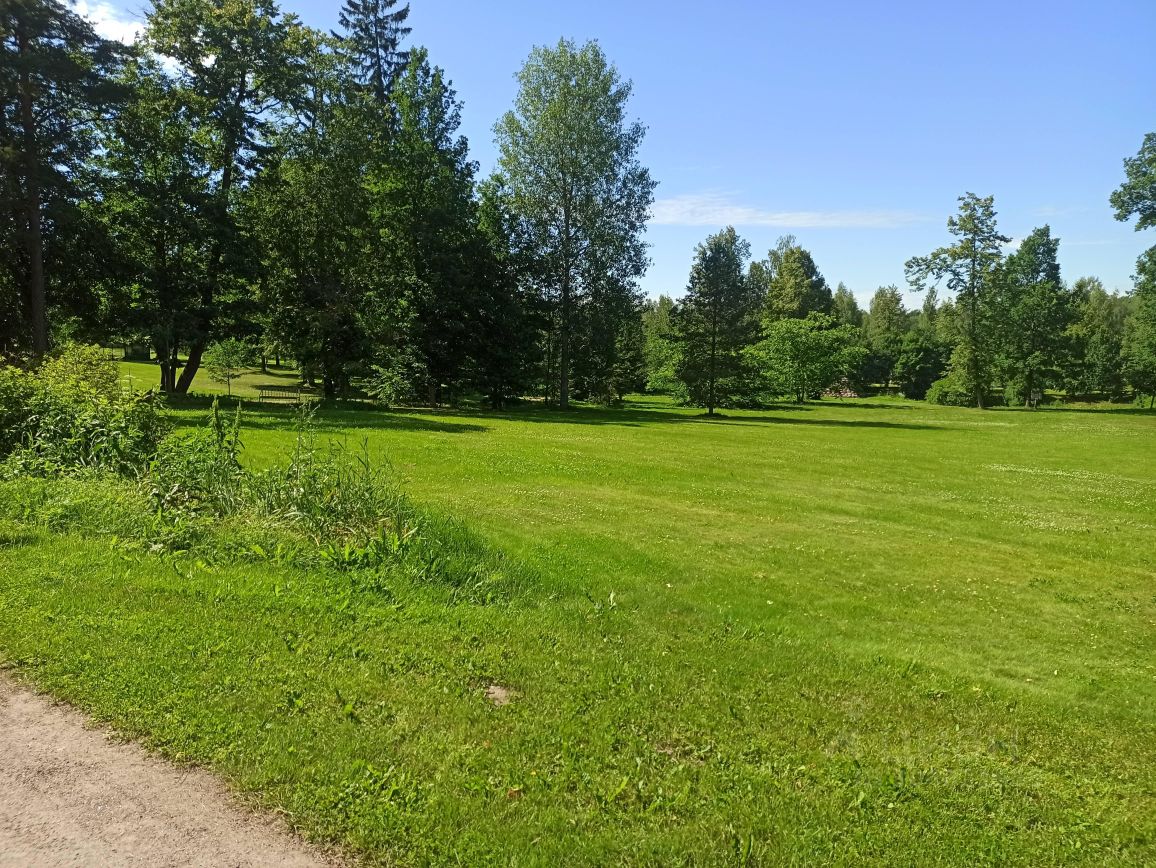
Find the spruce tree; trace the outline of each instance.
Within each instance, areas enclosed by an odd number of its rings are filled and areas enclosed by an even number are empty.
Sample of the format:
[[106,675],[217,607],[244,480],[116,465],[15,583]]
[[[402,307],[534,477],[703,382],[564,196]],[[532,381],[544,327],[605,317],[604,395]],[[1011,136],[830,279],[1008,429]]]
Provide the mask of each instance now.
[[758,296],[743,269],[751,251],[749,243],[738,236],[733,227],[728,227],[697,246],[686,295],[675,310],[674,322],[679,352],[676,374],[685,385],[690,402],[706,408],[710,416],[720,404],[731,403],[747,391],[750,369],[746,352],[759,339]]
[[334,33],[345,45],[364,84],[370,87],[377,100],[382,103],[386,102],[395,82],[408,63],[410,54],[400,48],[402,42],[412,29],[406,25],[410,10],[409,3],[396,9],[398,0],[345,0],[337,18],[345,33]]

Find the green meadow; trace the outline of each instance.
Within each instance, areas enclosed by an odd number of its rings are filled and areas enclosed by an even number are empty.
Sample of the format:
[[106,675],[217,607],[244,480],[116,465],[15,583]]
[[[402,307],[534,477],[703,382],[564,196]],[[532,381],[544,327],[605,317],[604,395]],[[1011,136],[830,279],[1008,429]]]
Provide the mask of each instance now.
[[[1152,864],[1156,844],[1156,414],[1120,407],[977,411],[896,400],[832,400],[708,417],[652,397],[616,409],[402,412],[331,408],[318,412],[317,432],[381,464],[428,515],[449,516],[518,566],[520,578],[490,596],[464,596],[400,575],[367,585],[348,572],[256,559],[160,554],[125,546],[114,497],[78,483],[8,482],[0,493],[0,659],[17,674],[176,760],[214,768],[253,803],[280,811],[304,834],[381,864]],[[242,419],[245,462],[272,465],[293,448],[292,410],[247,405]],[[208,411],[196,404],[173,412],[180,426],[203,425]]]

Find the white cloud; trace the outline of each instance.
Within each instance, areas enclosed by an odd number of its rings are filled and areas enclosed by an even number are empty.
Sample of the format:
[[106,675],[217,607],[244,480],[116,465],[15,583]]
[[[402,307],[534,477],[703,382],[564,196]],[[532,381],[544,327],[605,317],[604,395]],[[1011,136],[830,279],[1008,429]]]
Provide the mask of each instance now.
[[142,32],[144,25],[142,21],[130,19],[122,12],[103,2],[88,2],[88,0],[78,0],[75,9],[77,13],[88,20],[99,35],[105,38],[127,43],[135,42]]
[[911,212],[895,211],[774,211],[737,204],[729,195],[715,192],[685,194],[657,200],[653,206],[651,223],[657,225],[703,226],[765,226],[785,228],[896,228],[926,221],[926,217]]

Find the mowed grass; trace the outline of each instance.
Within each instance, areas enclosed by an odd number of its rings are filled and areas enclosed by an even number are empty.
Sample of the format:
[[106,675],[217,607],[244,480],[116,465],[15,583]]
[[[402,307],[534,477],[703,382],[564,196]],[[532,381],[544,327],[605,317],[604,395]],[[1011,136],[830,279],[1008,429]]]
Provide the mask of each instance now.
[[[190,392],[206,395],[223,395],[230,394],[241,399],[257,399],[261,386],[272,385],[294,386],[300,382],[299,370],[286,365],[278,366],[270,362],[265,373],[258,368],[247,369],[230,384],[214,380],[203,367],[199,369],[193,381]],[[132,388],[142,391],[159,388],[160,370],[156,362],[143,362],[121,361],[119,364],[123,381]]]
[[[538,581],[520,594],[479,605],[403,580],[370,593],[335,573],[298,571],[272,563],[218,564],[126,553],[108,539],[68,536],[15,520],[0,530],[0,651],[20,674],[175,757],[212,766],[263,804],[280,808],[309,836],[340,842],[374,862],[484,864],[1152,864],[1156,847],[1156,416],[1132,410],[1092,408],[981,412],[894,401],[834,401],[706,418],[650,398],[619,410],[522,410],[505,413],[321,411],[321,432],[369,448],[418,501],[452,514],[529,566]],[[279,461],[292,443],[288,410],[250,413],[244,437],[248,461]],[[495,708],[483,693],[493,683],[516,691],[514,702]],[[179,418],[195,425],[204,412],[186,409]]]

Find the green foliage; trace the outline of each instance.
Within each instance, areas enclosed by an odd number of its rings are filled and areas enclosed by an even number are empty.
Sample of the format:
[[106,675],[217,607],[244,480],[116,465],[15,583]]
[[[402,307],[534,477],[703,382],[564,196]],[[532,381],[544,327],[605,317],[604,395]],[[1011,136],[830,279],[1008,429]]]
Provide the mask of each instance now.
[[850,326],[841,325],[832,317],[819,313],[811,313],[804,319],[788,318],[770,321],[766,324],[761,342],[749,352],[761,373],[765,391],[775,395],[790,395],[799,403],[819,397],[823,391],[845,379],[862,364],[866,350],[858,343],[857,330]]
[[396,8],[398,0],[345,0],[337,16],[344,32],[341,36],[343,49],[353,61],[361,81],[370,87],[375,98],[382,103],[386,102],[397,78],[409,62],[409,52],[401,50],[401,42],[411,32],[411,28],[405,25],[409,14],[409,4]]
[[1147,133],[1138,153],[1133,157],[1124,159],[1125,180],[1118,189],[1111,194],[1110,199],[1117,220],[1125,221],[1134,216],[1138,217],[1136,230],[1156,227],[1156,133]]
[[731,406],[750,395],[752,376],[747,351],[757,338],[759,299],[743,269],[751,253],[749,243],[737,235],[733,227],[728,227],[697,246],[686,294],[672,314],[678,352],[675,374],[685,387],[688,400],[697,406],[706,406],[709,415],[719,406]]
[[967,407],[974,405],[974,396],[971,388],[958,372],[954,371],[945,376],[933,382],[926,392],[926,399],[929,403],[947,406]]
[[932,384],[942,377],[950,354],[949,350],[938,338],[933,328],[921,324],[905,333],[894,368],[894,378],[904,396],[910,399],[921,400],[925,398]]
[[1128,321],[1121,354],[1124,376],[1137,394],[1148,396],[1150,406],[1156,399],[1156,248],[1152,248],[1139,258],[1134,309]]
[[893,286],[879,288],[872,298],[864,327],[865,338],[870,355],[870,369],[875,381],[888,386],[895,377],[895,370],[910,326],[899,288]]
[[5,458],[3,474],[52,476],[87,471],[99,471],[134,476],[144,471],[167,427],[151,394],[136,394],[121,385],[117,365],[97,346],[67,345],[37,368],[29,371],[11,366],[0,367],[0,420],[4,422],[0,439],[0,458]]
[[648,264],[643,236],[655,185],[637,156],[646,128],[628,120],[626,110],[631,91],[595,41],[579,46],[563,38],[555,47],[536,47],[518,74],[519,90],[514,107],[494,126],[499,152],[500,185],[512,223],[511,241],[549,313],[556,358],[550,365],[550,391],[564,408],[568,404],[574,353],[595,354],[603,366],[613,362],[613,349],[622,323],[637,316],[637,281]]
[[951,245],[939,248],[927,256],[913,258],[906,263],[907,280],[915,289],[924,290],[945,279],[955,298],[954,324],[958,345],[952,364],[961,363],[957,380],[965,385],[976,405],[982,408],[986,392],[989,387],[997,348],[995,306],[999,268],[1003,258],[1003,247],[1010,239],[997,231],[993,196],[981,198],[970,192],[960,198],[960,213],[947,219],[948,232],[960,240]]
[[252,345],[245,341],[233,337],[212,343],[207,349],[203,358],[203,363],[209,376],[216,381],[226,383],[227,393],[231,396],[232,382],[256,364],[256,353]]
[[858,327],[863,324],[863,314],[853,294],[841,281],[833,295],[831,313],[840,324]]
[[646,378],[646,391],[673,394],[681,387],[676,372],[678,361],[678,349],[674,321],[675,302],[667,295],[660,295],[657,301],[649,300],[643,304],[642,317]]
[[764,319],[803,318],[813,312],[827,314],[831,312],[833,297],[830,289],[817,267],[810,253],[798,244],[794,236],[782,236],[766,259],[752,264],[750,271],[751,280],[764,299]]
[[1059,240],[1052,237],[1048,226],[1033,231],[1007,259],[998,278],[997,298],[994,303],[997,310],[1001,363],[1009,397],[1023,404],[1035,403],[1045,388],[1062,382],[1062,370],[1068,348],[1067,333],[1075,318],[1075,296],[1063,286],[1057,259]]
[[0,345],[9,353],[25,347],[41,358],[49,348],[48,308],[53,302],[65,313],[82,313],[92,318],[91,268],[97,271],[106,251],[78,203],[95,195],[87,167],[96,149],[95,120],[113,108],[123,95],[115,80],[126,47],[98,36],[90,22],[60,0],[20,0],[0,4],[0,225]]

